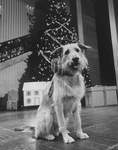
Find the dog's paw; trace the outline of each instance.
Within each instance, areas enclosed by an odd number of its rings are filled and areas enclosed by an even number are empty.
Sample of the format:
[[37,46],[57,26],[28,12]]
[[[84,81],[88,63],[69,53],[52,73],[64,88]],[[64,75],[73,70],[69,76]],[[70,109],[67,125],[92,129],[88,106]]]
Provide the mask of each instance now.
[[72,137],[68,135],[69,136],[64,137],[63,139],[65,143],[72,143],[76,141],[72,138]]
[[83,133],[77,133],[77,137],[79,137],[81,139],[88,139],[89,137],[87,134],[82,132]]
[[44,137],[46,140],[54,140],[56,138],[51,134],[47,135]]

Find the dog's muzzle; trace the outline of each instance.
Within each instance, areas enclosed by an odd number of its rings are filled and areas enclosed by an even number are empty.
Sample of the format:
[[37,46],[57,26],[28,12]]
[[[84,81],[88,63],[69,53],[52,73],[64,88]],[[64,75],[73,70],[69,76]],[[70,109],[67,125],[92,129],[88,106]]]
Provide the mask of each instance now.
[[74,57],[73,59],[72,57],[72,61],[70,66],[72,67],[70,68],[77,69],[78,69],[80,65],[79,60],[79,58],[78,57]]

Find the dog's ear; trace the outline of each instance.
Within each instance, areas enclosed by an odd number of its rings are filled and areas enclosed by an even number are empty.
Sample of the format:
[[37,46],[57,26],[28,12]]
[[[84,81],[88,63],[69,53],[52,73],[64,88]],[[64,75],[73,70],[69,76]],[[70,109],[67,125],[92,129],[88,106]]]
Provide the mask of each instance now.
[[52,52],[51,51],[51,55],[56,54],[58,56],[56,57],[61,57],[63,52],[63,47],[61,46],[57,48]]
[[83,50],[90,49],[91,47],[86,45],[82,43],[78,43],[78,46]]
[[63,51],[63,47],[59,47],[57,50],[57,55],[58,57],[62,57]]

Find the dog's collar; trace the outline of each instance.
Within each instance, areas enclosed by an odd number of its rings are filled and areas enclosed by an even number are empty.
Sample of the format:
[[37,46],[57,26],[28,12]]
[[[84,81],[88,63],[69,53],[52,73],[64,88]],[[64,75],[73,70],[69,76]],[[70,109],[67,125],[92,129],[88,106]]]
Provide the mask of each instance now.
[[73,73],[69,72],[71,71],[66,71],[60,68],[59,70],[58,68],[57,75],[62,76],[67,76],[71,77],[74,76]]

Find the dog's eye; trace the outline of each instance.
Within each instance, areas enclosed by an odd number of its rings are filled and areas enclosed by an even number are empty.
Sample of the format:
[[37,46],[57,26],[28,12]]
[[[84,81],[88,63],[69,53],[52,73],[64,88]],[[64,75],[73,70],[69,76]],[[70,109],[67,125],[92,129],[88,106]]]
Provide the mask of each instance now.
[[65,51],[65,55],[68,55],[70,51],[69,50],[69,49]]
[[77,47],[75,50],[76,52],[80,52],[80,51]]

